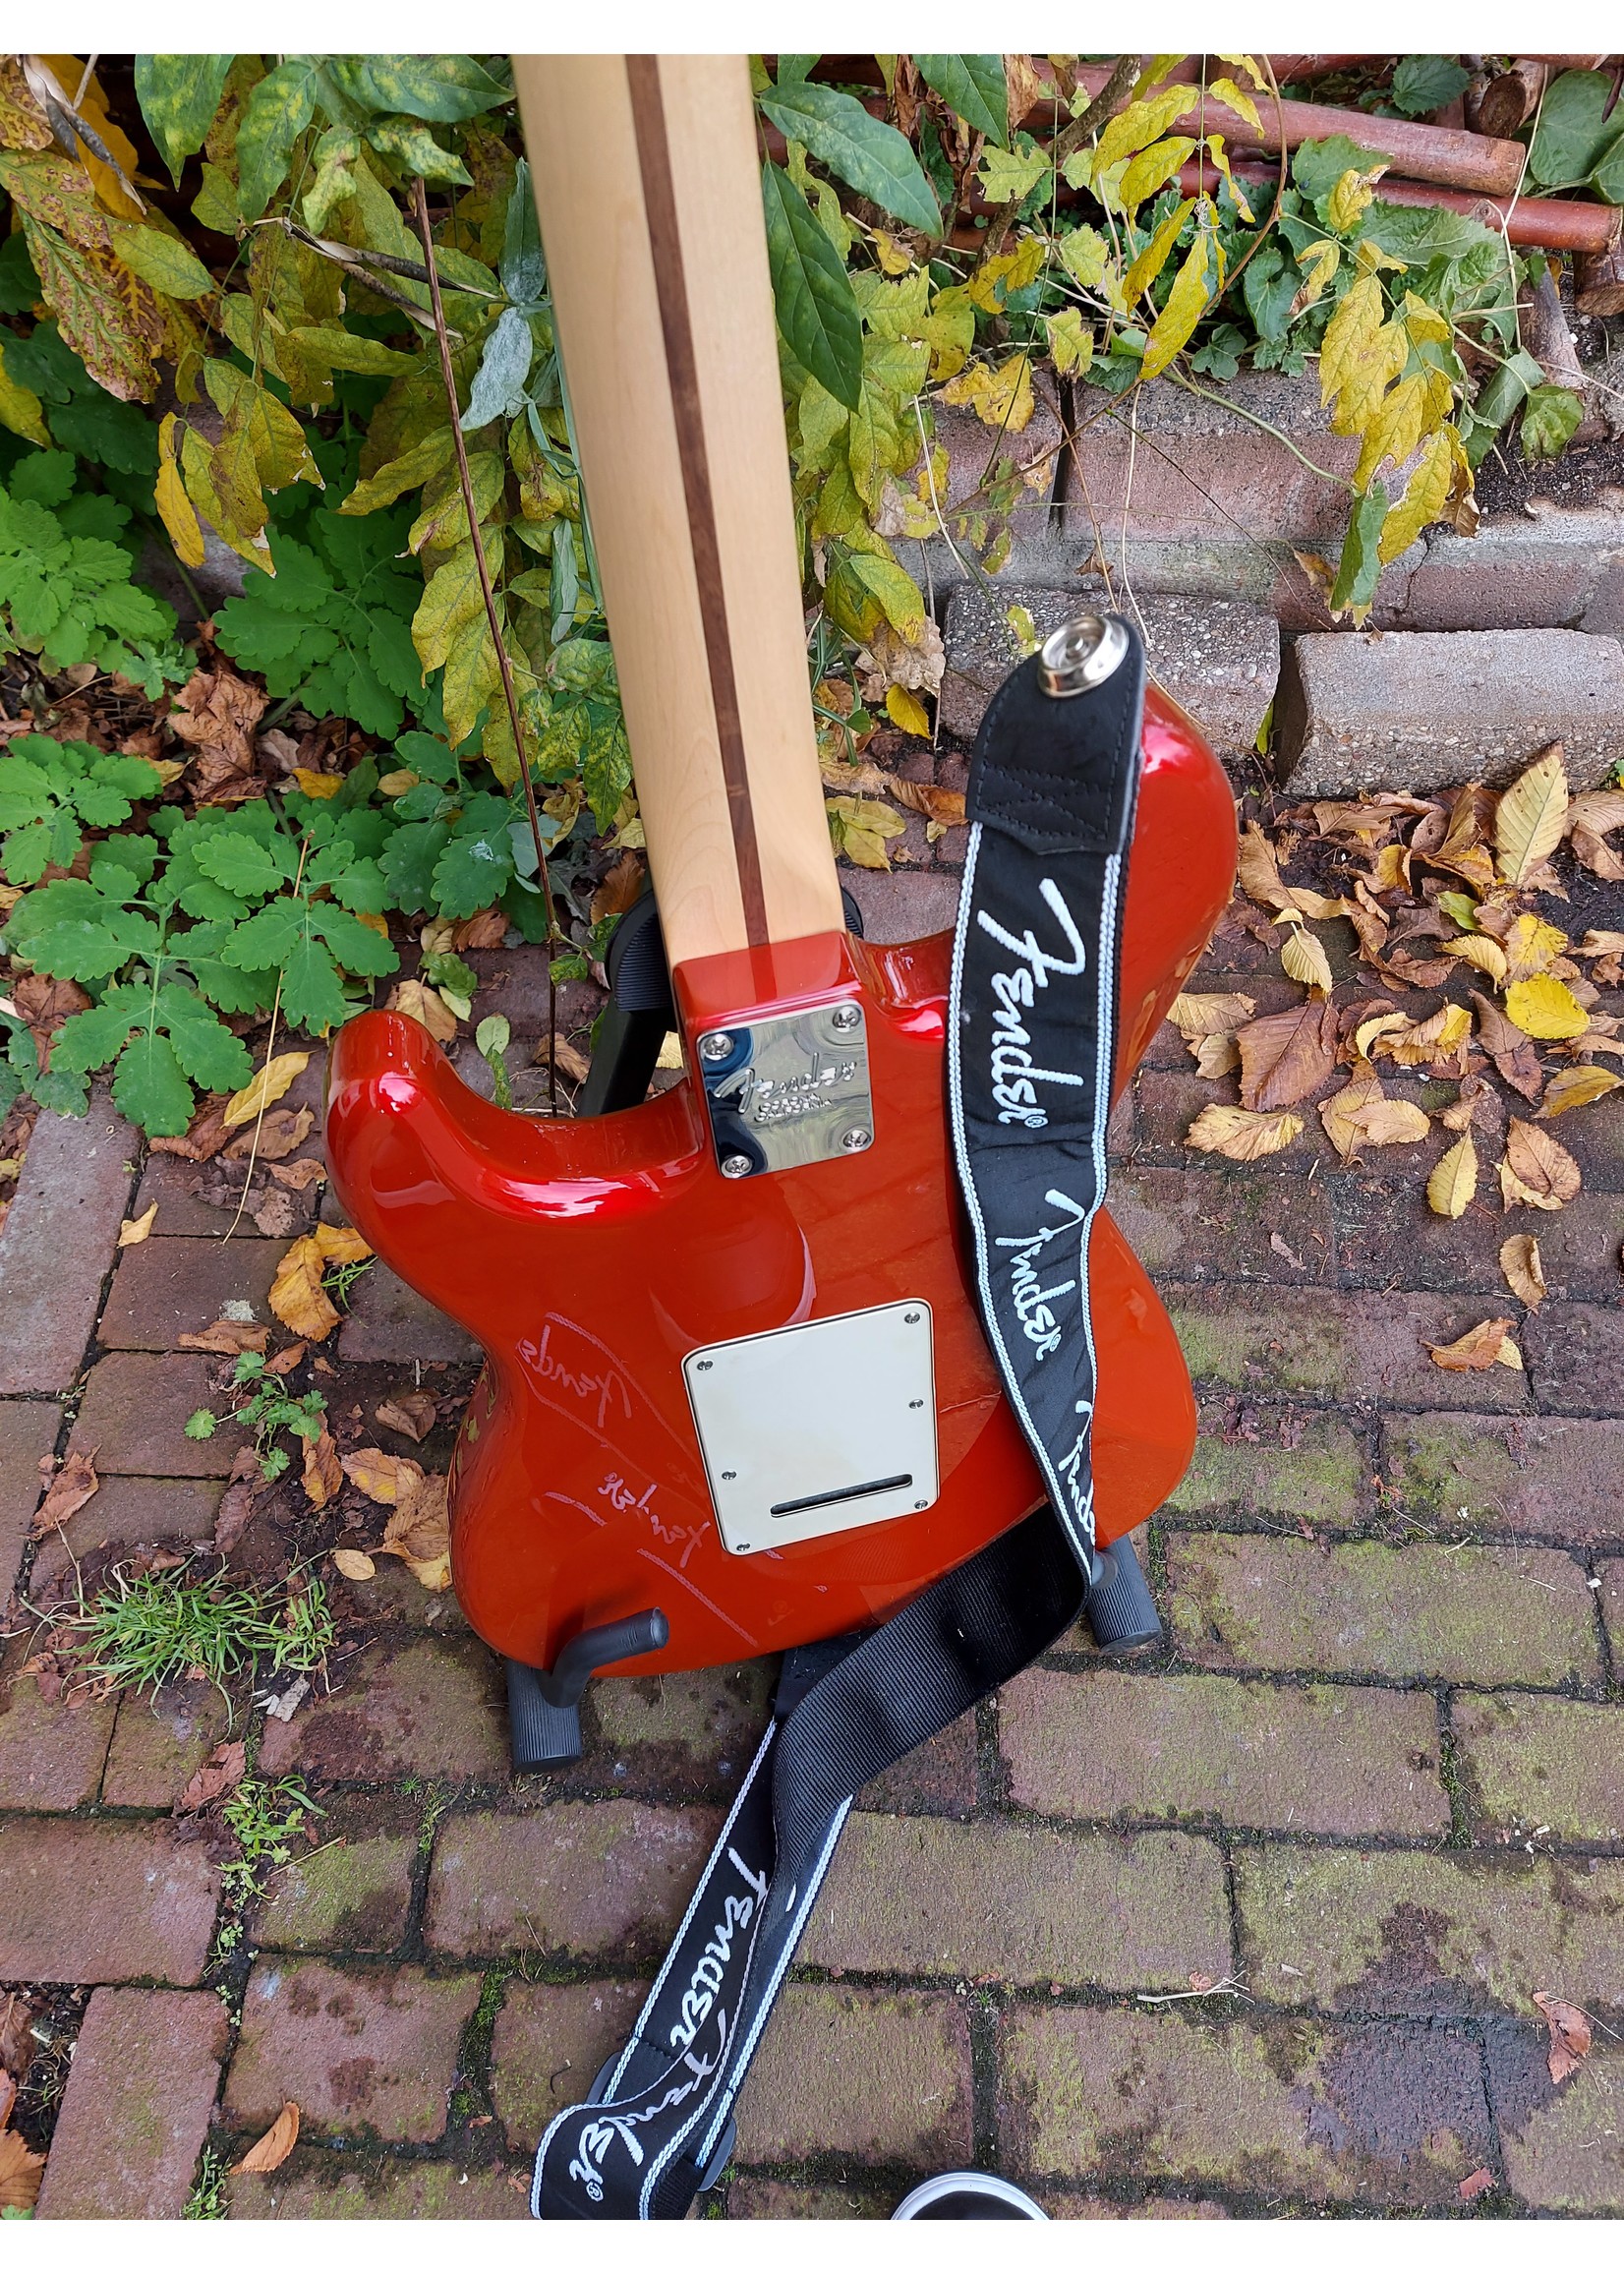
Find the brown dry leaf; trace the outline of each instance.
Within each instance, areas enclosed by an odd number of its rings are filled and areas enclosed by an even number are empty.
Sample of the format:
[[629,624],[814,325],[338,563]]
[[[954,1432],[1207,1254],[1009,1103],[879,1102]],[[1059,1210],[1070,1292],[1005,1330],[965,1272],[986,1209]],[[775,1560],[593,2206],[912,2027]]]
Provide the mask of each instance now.
[[406,1434],[417,1442],[422,1442],[434,1428],[437,1415],[437,1401],[428,1392],[412,1389],[382,1402],[375,1410],[375,1418],[382,1426]]
[[452,947],[459,954],[469,950],[500,949],[506,937],[509,920],[499,908],[491,908],[457,922],[453,930]]
[[140,1217],[125,1220],[121,1223],[116,1247],[121,1250],[144,1243],[150,1236],[159,1205],[154,1201]]
[[47,1455],[41,1463],[42,1480],[49,1479],[45,1496],[33,1520],[32,1537],[41,1539],[48,1531],[65,1522],[90,1499],[100,1487],[94,1465],[95,1452],[93,1448],[89,1453],[70,1452],[65,1458],[61,1469],[52,1479],[49,1467],[51,1456]]
[[1355,1061],[1348,1083],[1319,1105],[1319,1114],[1330,1140],[1345,1161],[1353,1159],[1364,1144],[1379,1146],[1420,1141],[1429,1133],[1429,1116],[1409,1101],[1388,1098],[1372,1066],[1363,1059]]
[[1353,898],[1343,901],[1343,910],[1353,925],[1359,941],[1359,954],[1363,961],[1378,962],[1386,946],[1389,927],[1389,918],[1371,897],[1363,879],[1357,879]]
[[386,1526],[384,1540],[377,1552],[397,1553],[428,1592],[441,1592],[450,1585],[448,1519],[448,1480],[439,1474],[423,1477],[400,1498]]
[[278,1375],[284,1375],[292,1371],[304,1358],[309,1344],[303,1340],[297,1340],[266,1361],[266,1372]]
[[646,872],[646,864],[635,851],[624,851],[604,876],[593,894],[590,905],[591,920],[595,926],[609,914],[623,914],[638,898]]
[[269,1060],[246,1086],[230,1098],[223,1109],[222,1120],[228,1130],[254,1121],[263,1107],[268,1107],[283,1095],[309,1064],[309,1052],[287,1052]]
[[260,1127],[258,1144],[252,1130],[246,1130],[225,1147],[225,1157],[232,1160],[253,1156],[266,1163],[283,1160],[303,1143],[315,1125],[315,1114],[309,1107],[294,1110],[283,1108],[267,1112]]
[[1447,1004],[1425,1020],[1403,1023],[1385,1030],[1373,1041],[1371,1056],[1389,1055],[1396,1064],[1413,1067],[1452,1059],[1462,1059],[1472,1034],[1471,1013],[1461,1005]]
[[1466,1131],[1441,1157],[1432,1170],[1425,1188],[1427,1202],[1433,1212],[1450,1219],[1459,1219],[1476,1195],[1479,1176],[1479,1160],[1470,1131]]
[[343,1471],[334,1441],[324,1424],[316,1439],[306,1439],[303,1464],[303,1483],[307,1497],[313,1506],[319,1509],[326,1505],[342,1487]]
[[325,1182],[327,1173],[322,1163],[315,1158],[308,1157],[289,1163],[267,1163],[269,1176],[285,1189],[296,1192],[304,1192],[317,1183]]
[[266,2174],[275,2171],[286,2161],[297,2141],[300,2128],[300,2111],[297,2104],[289,2101],[268,2129],[231,2170],[235,2173]]
[[1523,1234],[1510,1237],[1500,1246],[1499,1258],[1502,1272],[1512,1292],[1532,1310],[1537,1310],[1547,1292],[1537,1241],[1533,1235]]
[[376,1447],[366,1446],[342,1457],[343,1472],[356,1487],[373,1501],[387,1505],[398,1504],[403,1490],[410,1496],[425,1475],[421,1466],[408,1458],[384,1452]]
[[1569,947],[1568,937],[1559,928],[1527,911],[1517,915],[1503,937],[1508,981],[1515,982],[1547,970]]
[[377,1566],[372,1556],[363,1551],[346,1548],[337,1548],[332,1551],[332,1562],[342,1576],[354,1582],[367,1582],[376,1576]]
[[240,1542],[252,1517],[258,1491],[263,1485],[259,1459],[252,1446],[243,1446],[236,1454],[227,1486],[216,1510],[212,1541],[213,1549],[218,1555],[228,1556]]
[[354,1228],[319,1224],[314,1231],[295,1241],[283,1256],[268,1296],[270,1307],[289,1331],[313,1341],[323,1341],[337,1323],[338,1313],[319,1284],[328,1264],[363,1260],[373,1253]]
[[387,999],[383,1008],[413,1020],[427,1029],[436,1042],[443,1045],[455,1038],[458,1021],[438,991],[416,979],[408,979],[398,983]]
[[1454,1343],[1446,1346],[1425,1345],[1434,1363],[1445,1370],[1485,1370],[1493,1365],[1502,1363],[1522,1370],[1522,1357],[1509,1337],[1514,1322],[1508,1318],[1495,1318],[1484,1321],[1469,1330]]
[[1538,1099],[1545,1076],[1530,1039],[1508,1020],[1498,1006],[1476,992],[1471,999],[1478,1019],[1478,1037],[1493,1061],[1500,1078],[1533,1102]]
[[1338,1017],[1329,1001],[1312,1001],[1253,1020],[1234,1033],[1242,1064],[1241,1095],[1243,1104],[1252,1112],[1273,1112],[1312,1096],[1332,1078],[1337,1066]]
[[1241,994],[1193,995],[1182,993],[1170,1005],[1167,1017],[1188,1043],[1210,1035],[1230,1032],[1249,1020],[1255,1012],[1255,1000]]
[[1372,863],[1367,888],[1374,893],[1411,890],[1409,849],[1399,842],[1382,845]]
[[[34,2018],[42,2010],[21,1992],[13,1991],[7,1994],[0,2012],[0,2069],[11,2081],[13,2090],[25,2080],[40,2046],[33,2030]],[[0,2128],[9,2120],[9,2105],[0,2105]],[[0,2104],[5,2101],[5,2089],[0,2086]]]
[[173,1813],[178,1817],[201,1810],[236,1787],[246,1773],[246,1745],[241,1739],[217,1745],[190,1778],[175,1804]]
[[1590,2018],[1582,2009],[1545,1993],[1534,1993],[1533,2001],[1545,2017],[1550,2033],[1548,2068],[1553,2083],[1561,2084],[1589,2054],[1592,2044],[1592,2028]]
[[177,1337],[177,1348],[234,1357],[248,1351],[262,1353],[268,1343],[269,1327],[252,1322],[220,1318],[199,1334],[182,1334]]
[[1183,1142],[1192,1149],[1217,1153],[1237,1161],[1250,1161],[1281,1151],[1301,1135],[1304,1125],[1300,1117],[1288,1112],[1258,1113],[1235,1106],[1212,1104],[1201,1110]]
[[1605,841],[1610,830],[1624,825],[1624,790],[1612,789],[1586,793],[1573,801],[1566,818],[1574,856],[1595,874],[1609,882],[1624,882],[1624,861]]
[[913,782],[895,776],[888,776],[886,788],[899,805],[921,814],[944,827],[962,825],[966,822],[964,793]]
[[37,2199],[45,2163],[44,2157],[31,2151],[19,2133],[8,2129],[0,2132],[0,2211],[31,2212]]
[[1240,840],[1237,874],[1242,888],[1262,906],[1278,910],[1292,905],[1291,897],[1280,875],[1275,849],[1256,823],[1249,821]]
[[149,1151],[168,1152],[192,1161],[205,1161],[213,1158],[231,1138],[223,1117],[227,1099],[220,1094],[205,1098],[185,1134],[174,1137],[154,1137],[149,1140]]
[[1560,1143],[1537,1126],[1514,1117],[1508,1123],[1505,1158],[1500,1167],[1505,1208],[1519,1202],[1547,1210],[1556,1210],[1573,1198],[1581,1189],[1582,1177],[1578,1164]]
[[198,670],[173,699],[167,723],[174,735],[216,761],[210,772],[211,782],[232,774],[248,776],[253,772],[255,752],[252,730],[267,706],[268,697],[263,689],[223,667],[215,671]]
[[550,1050],[550,1037],[544,1036],[538,1041],[533,1056],[533,1064],[547,1065],[550,1057],[564,1079],[577,1083],[585,1082],[590,1073],[590,1060],[562,1035],[552,1037]]
[[89,1008],[91,998],[72,980],[48,977],[42,973],[27,972],[17,978],[10,992],[17,1012],[26,1024],[37,1034],[54,1032],[71,1016]]
[[1595,1064],[1564,1069],[1552,1077],[1545,1089],[1538,1114],[1540,1120],[1548,1119],[1565,1111],[1595,1102],[1611,1091],[1624,1085],[1624,1078]]
[[1550,743],[1501,795],[1494,819],[1494,837],[1500,874],[1513,885],[1521,885],[1547,857],[1562,840],[1569,801],[1562,744]]
[[1239,1069],[1241,1062],[1239,1047],[1234,1033],[1216,1033],[1199,1037],[1189,1045],[1193,1055],[1197,1074],[1210,1079],[1220,1079]]
[[1624,932],[1592,928],[1588,930],[1584,941],[1572,950],[1574,954],[1587,957],[1624,955]]
[[1480,2194],[1492,2188],[1495,2184],[1492,2173],[1486,2168],[1480,2168],[1460,2181],[1458,2185],[1458,2195],[1463,2202],[1473,2201]]

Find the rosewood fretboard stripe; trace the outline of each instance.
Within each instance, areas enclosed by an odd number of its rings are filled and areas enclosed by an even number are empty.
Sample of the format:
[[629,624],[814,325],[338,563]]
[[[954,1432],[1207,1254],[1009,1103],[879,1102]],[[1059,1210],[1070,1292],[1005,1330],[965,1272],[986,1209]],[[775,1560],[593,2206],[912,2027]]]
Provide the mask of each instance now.
[[659,304],[714,707],[747,937],[751,946],[767,945],[769,938],[759,852],[746,765],[683,260],[678,227],[658,58],[628,55],[626,65]]

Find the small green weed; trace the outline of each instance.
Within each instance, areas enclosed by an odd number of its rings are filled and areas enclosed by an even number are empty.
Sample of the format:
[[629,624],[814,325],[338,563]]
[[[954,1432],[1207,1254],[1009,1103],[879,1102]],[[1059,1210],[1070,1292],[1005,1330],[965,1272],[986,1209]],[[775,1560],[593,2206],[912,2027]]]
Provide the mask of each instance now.
[[226,1695],[226,1680],[267,1659],[272,1671],[315,1669],[334,1642],[334,1630],[322,1582],[310,1576],[301,1588],[290,1585],[281,1605],[256,1588],[224,1580],[201,1581],[180,1574],[146,1573],[130,1580],[115,1568],[112,1584],[80,1616],[60,1622],[65,1630],[82,1638],[90,1675],[111,1690],[160,1685],[200,1671]]
[[[348,1312],[350,1293],[358,1279],[372,1268],[376,1258],[370,1255],[353,1261],[338,1263],[330,1267],[322,1278],[323,1290],[341,1311]],[[318,1429],[304,1432],[313,1435],[319,1433]]]
[[[262,1353],[246,1352],[237,1357],[232,1385],[240,1389],[255,1385],[244,1401],[234,1406],[230,1418],[254,1433],[255,1449],[262,1477],[271,1482],[285,1473],[292,1457],[287,1447],[274,1443],[278,1432],[284,1429],[307,1441],[319,1438],[327,1403],[320,1392],[313,1389],[297,1397],[289,1395],[280,1376],[270,1372]],[[195,1411],[184,1426],[184,1433],[195,1440],[211,1438],[220,1420],[206,1407]],[[346,1272],[342,1292],[346,1292],[355,1275],[368,1265],[343,1265],[329,1277],[329,1286]]]
[[237,1855],[221,1865],[223,1907],[214,1942],[213,1958],[223,1958],[239,1947],[244,1934],[243,1917],[248,1904],[262,1895],[267,1874],[291,1860],[294,1839],[310,1817],[325,1815],[295,1779],[276,1783],[252,1776],[239,1784],[222,1807],[222,1822],[237,1843]]
[[182,2211],[185,2220],[223,2220],[228,2215],[225,2185],[227,2167],[222,2157],[211,2147],[205,2147],[193,2187]]

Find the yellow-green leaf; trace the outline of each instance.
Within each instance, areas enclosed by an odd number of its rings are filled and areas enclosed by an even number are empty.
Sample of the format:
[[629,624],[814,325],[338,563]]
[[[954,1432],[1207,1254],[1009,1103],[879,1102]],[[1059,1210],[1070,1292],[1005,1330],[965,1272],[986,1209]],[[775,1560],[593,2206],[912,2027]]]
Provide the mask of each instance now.
[[1374,197],[1373,176],[1362,173],[1357,169],[1348,169],[1338,179],[1331,190],[1325,210],[1329,226],[1344,235],[1352,233]]
[[204,541],[198,515],[184,486],[177,461],[176,417],[171,412],[161,421],[158,436],[159,463],[154,492],[154,502],[180,561],[187,567],[200,567],[204,559]]
[[1242,217],[1250,222],[1254,217],[1242,186],[1233,173],[1226,147],[1226,137],[1219,132],[1206,136],[1206,147],[1209,155],[1223,177]]
[[1178,136],[1162,140],[1135,155],[1123,174],[1116,193],[1116,203],[1131,214],[1147,199],[1159,192],[1178,172],[1196,146],[1193,137]]
[[113,234],[117,259],[149,285],[172,298],[189,301],[204,297],[215,289],[213,277],[185,241],[153,226],[139,223],[115,226]]
[[1444,430],[1429,437],[1402,496],[1383,519],[1377,545],[1378,558],[1384,563],[1396,559],[1414,544],[1422,529],[1440,517],[1446,505],[1452,486],[1458,441],[1452,430]]
[[945,404],[971,407],[983,424],[1009,434],[1020,433],[1030,420],[1034,406],[1031,379],[1031,356],[1023,349],[996,370],[981,362],[971,364],[942,389],[941,399]]
[[1459,1219],[1476,1195],[1479,1175],[1479,1160],[1469,1129],[1439,1159],[1427,1181],[1426,1199],[1433,1212],[1450,1219]]
[[1167,300],[1149,335],[1141,367],[1145,380],[1163,372],[1187,343],[1222,284],[1222,256],[1215,234],[1203,224],[1181,268]]
[[1389,380],[1401,371],[1407,350],[1401,327],[1383,321],[1383,297],[1376,277],[1364,275],[1344,295],[1327,327],[1320,353],[1321,403],[1337,402],[1332,427],[1340,434],[1362,433],[1373,415]]
[[1122,281],[1124,306],[1131,307],[1160,273],[1171,254],[1185,221],[1193,208],[1195,200],[1183,200],[1167,217],[1130,266]]
[[418,369],[419,358],[335,324],[292,326],[288,336],[301,353],[333,369],[365,376],[401,376]]
[[[444,664],[454,643],[470,624],[483,615],[484,604],[478,566],[472,544],[465,542],[437,568],[428,582],[413,620],[411,636],[426,672]],[[489,563],[494,571],[500,557]]]
[[1049,353],[1056,370],[1064,376],[1079,375],[1090,367],[1094,350],[1094,335],[1081,311],[1074,307],[1044,317]]
[[1591,1064],[1563,1069],[1552,1078],[1543,1092],[1538,1119],[1550,1118],[1577,1107],[1592,1103],[1624,1085],[1624,1078],[1596,1065]]
[[1080,287],[1087,290],[1099,284],[1111,262],[1112,253],[1107,239],[1094,227],[1084,224],[1060,235],[1054,240],[1054,251],[1062,265]]
[[1225,104],[1239,115],[1257,133],[1262,133],[1262,122],[1251,96],[1240,87],[1233,78],[1221,77],[1211,82],[1207,91],[1210,97]]
[[455,440],[449,424],[433,431],[410,450],[386,464],[369,479],[361,480],[337,509],[343,515],[364,515],[396,502],[407,492],[421,487],[451,460]]
[[1301,258],[1300,266],[1303,281],[1292,303],[1292,314],[1300,314],[1315,304],[1323,295],[1340,264],[1341,249],[1333,239],[1325,238],[1316,243]]
[[893,723],[909,734],[929,739],[931,732],[929,716],[916,696],[901,686],[894,684],[887,689],[885,708]]
[[983,193],[990,204],[1003,204],[1023,199],[1048,169],[1050,161],[1047,153],[1038,149],[1025,154],[989,146],[985,150],[977,176]]
[[1563,982],[1547,973],[1514,982],[1507,988],[1504,1007],[1507,1018],[1525,1032],[1537,1039],[1570,1039],[1588,1031],[1591,1017]]
[[1184,112],[1194,107],[1197,93],[1190,87],[1181,84],[1163,88],[1144,99],[1131,102],[1106,126],[1099,139],[1095,159],[1096,173],[1144,148],[1161,138]]
[[299,479],[322,488],[321,476],[299,421],[269,391],[234,366],[219,359],[208,359],[203,366],[203,382],[223,421],[220,450],[226,449],[228,437],[238,437],[250,453],[261,484],[274,492]]
[[1494,834],[1500,873],[1510,884],[1519,885],[1549,856],[1561,840],[1569,803],[1569,798],[1562,747],[1557,743],[1542,753],[1503,793],[1496,810]]
[[48,447],[51,439],[44,422],[42,405],[38,396],[12,377],[4,366],[3,343],[0,339],[0,424],[31,442]]

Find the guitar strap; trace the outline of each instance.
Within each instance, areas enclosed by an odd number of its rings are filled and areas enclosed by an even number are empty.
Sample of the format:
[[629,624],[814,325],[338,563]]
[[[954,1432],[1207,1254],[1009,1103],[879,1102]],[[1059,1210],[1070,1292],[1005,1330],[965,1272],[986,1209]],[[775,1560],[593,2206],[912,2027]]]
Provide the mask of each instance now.
[[1115,1032],[1119,919],[1136,788],[1144,676],[1142,650],[1130,630],[1126,656],[1101,685],[1072,696],[1047,693],[1038,657],[1018,667],[993,700],[978,738],[967,801],[971,829],[955,949],[948,1067],[956,1160],[973,1231],[981,1315],[1013,1404],[1051,1491],[1051,1501],[940,1580],[877,1630],[787,1653],[772,1718],[632,2036],[581,2102],[554,2118],[538,2147],[531,2209],[540,2218],[681,2219],[731,2154],[734,2104],[859,1788],[1026,1666],[1075,1619],[1096,1572],[1090,1448],[1095,1368],[1088,1308],[1087,1238],[1105,1190],[1105,1135]]

